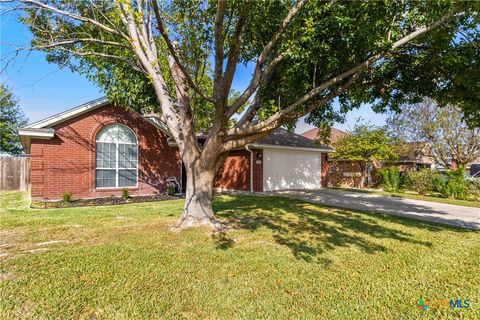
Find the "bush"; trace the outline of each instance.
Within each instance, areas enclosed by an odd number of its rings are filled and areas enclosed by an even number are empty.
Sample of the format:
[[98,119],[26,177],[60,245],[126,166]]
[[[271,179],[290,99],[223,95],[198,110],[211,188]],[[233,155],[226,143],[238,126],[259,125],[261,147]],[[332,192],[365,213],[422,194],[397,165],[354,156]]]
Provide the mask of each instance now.
[[439,192],[443,197],[454,198],[463,200],[468,198],[469,189],[467,181],[465,178],[465,169],[462,167],[454,170],[447,170],[442,174],[438,174],[434,180],[435,187],[435,191]]
[[129,189],[127,188],[123,188],[122,191],[122,198],[124,199],[128,199],[129,197]]
[[434,179],[435,181],[438,174],[429,169],[422,169],[418,171],[413,170],[407,171],[404,175],[404,184],[407,189],[418,192],[420,195],[424,195],[429,192],[435,191],[435,186]]
[[65,192],[63,195],[63,202],[70,202],[72,197],[71,198],[71,194],[69,192]]
[[477,179],[473,180],[467,181],[468,194],[474,199],[472,200],[480,200],[480,179]]
[[171,184],[170,183],[167,187],[167,194],[172,196],[176,194],[177,189],[175,185]]
[[389,168],[383,168],[378,170],[379,179],[379,183],[382,188],[386,191],[394,192],[398,192],[401,191],[403,183],[401,174],[398,167],[391,167]]

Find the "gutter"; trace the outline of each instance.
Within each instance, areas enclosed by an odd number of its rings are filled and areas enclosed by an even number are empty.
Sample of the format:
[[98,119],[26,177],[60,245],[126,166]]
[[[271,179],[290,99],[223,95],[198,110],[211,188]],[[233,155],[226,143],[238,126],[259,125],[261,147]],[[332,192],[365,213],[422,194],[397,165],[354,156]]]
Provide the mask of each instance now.
[[250,193],[252,194],[254,193],[253,186],[253,162],[254,154],[252,150],[250,150],[248,145],[246,145],[245,148],[250,154],[250,184]]
[[283,149],[287,150],[304,151],[316,152],[327,153],[332,153],[336,151],[332,148],[320,148],[306,147],[286,146],[282,145],[266,144],[254,143],[250,145],[253,146],[251,147],[266,149],[264,148],[277,149]]

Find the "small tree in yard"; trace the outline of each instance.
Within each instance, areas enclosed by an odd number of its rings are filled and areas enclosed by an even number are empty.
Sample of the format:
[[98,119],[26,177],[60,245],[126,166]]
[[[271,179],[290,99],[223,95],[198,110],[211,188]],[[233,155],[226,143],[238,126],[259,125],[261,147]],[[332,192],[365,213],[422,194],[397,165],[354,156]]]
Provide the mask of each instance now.
[[[445,104],[451,96],[470,114],[474,114],[471,97],[478,96],[478,55],[479,29],[478,2],[381,1],[241,1],[225,0],[201,2],[192,0],[167,1],[145,0],[98,1],[18,0],[22,23],[28,26],[33,34],[32,46],[24,49],[45,50],[48,60],[85,75],[105,90],[109,98],[120,105],[155,114],[165,123],[178,146],[186,170],[187,180],[185,208],[179,223],[180,227],[202,225],[219,226],[212,209],[213,178],[230,150],[241,148],[267,135],[280,126],[293,126],[298,118],[307,116],[307,121],[318,126],[330,124],[345,112],[364,103],[373,103],[376,111],[398,108],[405,101],[415,101],[424,96],[440,97]],[[233,92],[232,87],[238,64],[253,65],[250,81],[242,92]],[[461,72],[471,74],[471,79],[451,80]],[[199,146],[197,139],[198,132],[206,136],[204,143]],[[339,112],[331,103],[336,99],[342,104]]]
[[354,128],[338,141],[336,147],[335,152],[331,157],[338,160],[347,160],[357,162],[360,167],[362,175],[360,185],[361,187],[365,186],[365,179],[368,174],[368,169],[375,161],[391,161],[396,159],[395,146],[393,142],[387,135],[385,128],[373,126],[366,124],[357,123]]
[[27,120],[21,111],[18,105],[18,100],[13,95],[9,88],[5,84],[0,84],[0,153],[6,153],[14,155],[22,154],[22,146],[21,146],[17,130],[27,124]]

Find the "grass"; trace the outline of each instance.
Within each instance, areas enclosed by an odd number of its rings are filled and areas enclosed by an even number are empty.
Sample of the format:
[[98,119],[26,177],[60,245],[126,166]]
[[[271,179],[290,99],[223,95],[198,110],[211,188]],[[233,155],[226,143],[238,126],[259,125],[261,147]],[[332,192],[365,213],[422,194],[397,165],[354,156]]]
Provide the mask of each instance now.
[[448,198],[432,195],[420,195],[416,193],[410,192],[401,193],[399,192],[389,192],[385,191],[364,189],[348,188],[333,188],[335,189],[353,192],[375,194],[384,195],[389,196],[403,198],[418,200],[433,202],[471,207],[480,207],[480,201],[468,200],[460,200],[456,199]]
[[[233,229],[224,234],[213,234],[205,229],[190,229],[180,232],[169,231],[182,211],[183,200],[178,200],[104,207],[49,209],[25,209],[28,202],[27,193],[1,194],[0,227],[0,313],[2,319],[239,319],[391,319],[450,318],[475,319],[480,315],[480,249],[479,232],[397,217],[335,209],[279,197],[221,196],[216,198],[214,206],[218,216],[229,223]],[[424,311],[418,309],[416,303],[421,296],[427,299],[469,299],[472,307],[458,310],[448,308]]]

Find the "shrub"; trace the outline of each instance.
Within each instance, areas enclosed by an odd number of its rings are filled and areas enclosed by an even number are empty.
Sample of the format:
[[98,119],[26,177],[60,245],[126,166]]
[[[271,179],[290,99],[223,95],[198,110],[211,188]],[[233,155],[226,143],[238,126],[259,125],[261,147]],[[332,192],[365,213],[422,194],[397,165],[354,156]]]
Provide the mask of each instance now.
[[382,186],[384,190],[393,192],[397,192],[401,191],[403,183],[402,180],[403,180],[400,172],[398,167],[391,167],[389,168],[383,168],[378,170],[379,180],[380,186]]
[[70,202],[72,197],[70,196],[72,195],[68,192],[64,192],[63,197],[63,202]]
[[413,170],[407,171],[404,175],[404,183],[406,188],[410,190],[418,192],[420,195],[424,195],[429,192],[435,191],[435,184],[434,182],[435,178],[438,174],[429,169],[422,169],[418,171]]
[[129,189],[127,188],[123,188],[122,191],[122,198],[124,199],[128,199],[129,197]]
[[473,200],[480,200],[480,179],[475,179],[473,180],[467,181],[468,194],[472,199]]
[[169,184],[167,187],[167,194],[170,195],[175,195],[176,191],[176,186],[172,184]]
[[442,174],[438,174],[434,181],[435,187],[435,191],[439,192],[443,197],[455,198],[460,199],[467,199],[469,191],[467,180],[465,178],[465,169],[462,167],[454,170],[447,170]]

